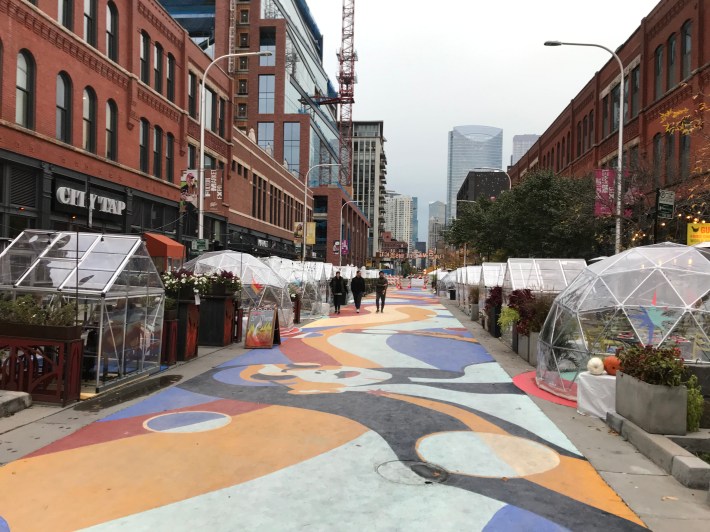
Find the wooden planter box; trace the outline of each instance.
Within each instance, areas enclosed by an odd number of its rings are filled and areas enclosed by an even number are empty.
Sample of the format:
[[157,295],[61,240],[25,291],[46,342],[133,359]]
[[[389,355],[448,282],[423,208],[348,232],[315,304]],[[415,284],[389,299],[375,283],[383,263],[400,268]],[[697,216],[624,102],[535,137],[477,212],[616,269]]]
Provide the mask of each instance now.
[[4,336],[20,338],[43,339],[51,340],[68,341],[76,340],[80,338],[83,330],[83,326],[60,326],[40,325],[13,323],[0,323],[0,336]]
[[202,298],[200,307],[199,334],[199,345],[212,346],[223,346],[232,344],[234,317],[234,304],[231,297],[217,297],[207,296]]
[[177,361],[185,361],[196,357],[198,352],[198,335],[200,320],[200,312],[199,308],[196,304],[181,301],[178,306],[177,356]]
[[616,380],[616,412],[637,425],[648,433],[656,434],[685,435],[687,431],[687,388],[683,386],[668,386],[648,384],[622,372],[618,372]]

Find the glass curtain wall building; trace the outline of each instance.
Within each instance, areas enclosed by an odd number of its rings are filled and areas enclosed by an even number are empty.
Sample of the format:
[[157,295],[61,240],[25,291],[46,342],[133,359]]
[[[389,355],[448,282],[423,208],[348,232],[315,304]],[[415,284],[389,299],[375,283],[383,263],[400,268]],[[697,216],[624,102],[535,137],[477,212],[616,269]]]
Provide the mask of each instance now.
[[384,197],[386,181],[386,158],[384,148],[383,121],[373,122],[353,122],[353,148],[352,173],[353,199],[357,201],[359,207],[365,215],[370,225],[368,232],[368,255],[374,258],[381,247],[381,235],[385,220],[385,201]]
[[490,169],[502,169],[503,129],[479,125],[468,125],[466,126],[458,126],[449,132],[448,145],[447,192],[447,209],[446,218],[447,224],[456,217],[456,196],[469,171],[479,168]]

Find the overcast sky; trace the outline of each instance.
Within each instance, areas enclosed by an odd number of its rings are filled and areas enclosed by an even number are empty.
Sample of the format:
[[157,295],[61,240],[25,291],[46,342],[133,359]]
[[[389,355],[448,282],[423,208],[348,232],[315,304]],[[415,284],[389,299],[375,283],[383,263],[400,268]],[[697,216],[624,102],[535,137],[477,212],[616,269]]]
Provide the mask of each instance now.
[[[354,120],[383,120],[388,164],[387,188],[419,199],[419,241],[425,241],[429,201],[446,201],[447,135],[454,126],[474,124],[498,127],[504,130],[503,165],[510,164],[513,135],[532,133],[541,134],[588,81],[612,56],[603,49],[571,46],[550,48],[542,46],[545,40],[596,43],[615,50],[625,42],[657,4],[659,0],[597,0],[591,3],[571,0],[443,0],[437,2],[418,0],[355,0],[355,47],[357,52]],[[324,38],[324,65],[335,86],[338,67],[336,56],[341,40],[342,0],[306,0]]]

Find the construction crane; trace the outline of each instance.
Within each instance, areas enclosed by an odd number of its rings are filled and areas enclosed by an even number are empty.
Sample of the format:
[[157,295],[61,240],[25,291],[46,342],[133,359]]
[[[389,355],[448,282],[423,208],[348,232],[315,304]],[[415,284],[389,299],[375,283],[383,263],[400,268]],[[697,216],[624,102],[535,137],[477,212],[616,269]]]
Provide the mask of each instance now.
[[354,46],[354,8],[355,0],[343,0],[342,23],[342,39],[341,48],[338,53],[338,58],[340,67],[337,79],[339,83],[340,131],[340,179],[341,185],[350,187],[352,183],[352,167],[353,135],[352,108],[354,101],[354,87],[356,82],[355,67],[357,56]]

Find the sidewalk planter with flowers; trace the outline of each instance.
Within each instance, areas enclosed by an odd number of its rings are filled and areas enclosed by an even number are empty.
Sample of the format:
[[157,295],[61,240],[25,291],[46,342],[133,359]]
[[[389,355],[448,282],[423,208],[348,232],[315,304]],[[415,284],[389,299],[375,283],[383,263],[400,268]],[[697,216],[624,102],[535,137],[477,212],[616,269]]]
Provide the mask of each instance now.
[[[177,311],[176,346],[175,359],[181,362],[197,357],[198,335],[200,316],[199,309],[195,301],[195,294],[199,292],[199,284],[194,273],[184,270],[178,270],[165,273],[161,276],[167,297],[175,299],[177,303]],[[172,359],[172,355],[167,358]]]
[[697,430],[702,412],[702,404],[697,405],[697,397],[703,398],[697,386],[697,377],[693,376],[685,382],[686,372],[680,350],[674,347],[659,347],[635,345],[620,349],[618,355],[622,369],[617,373],[616,388],[616,410],[618,414],[628,419],[647,432],[654,434],[685,435],[688,430]]
[[515,309],[518,313],[519,317],[515,327],[517,334],[517,352],[519,356],[535,367],[537,363],[537,345],[540,333],[554,300],[554,296],[546,293],[534,293],[527,289],[519,289],[511,292],[509,299],[509,306]]

